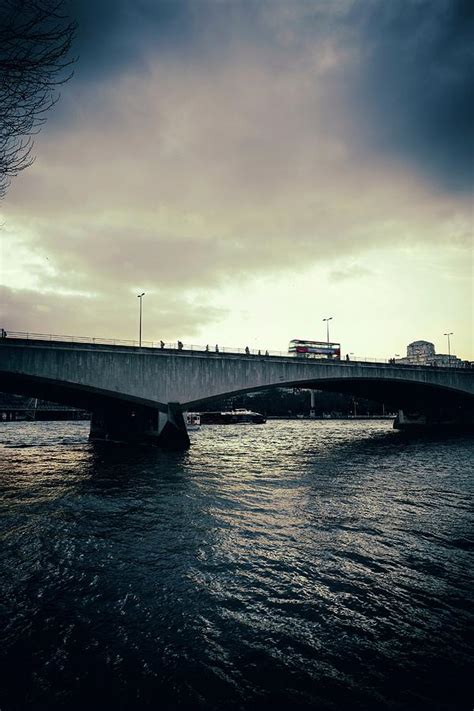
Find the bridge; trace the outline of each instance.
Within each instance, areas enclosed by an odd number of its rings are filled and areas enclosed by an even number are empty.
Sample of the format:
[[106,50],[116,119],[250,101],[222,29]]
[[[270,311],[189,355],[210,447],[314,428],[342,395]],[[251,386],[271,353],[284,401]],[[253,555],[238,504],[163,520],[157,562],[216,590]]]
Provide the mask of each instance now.
[[87,410],[92,413],[90,437],[123,441],[142,441],[180,448],[190,445],[182,413],[222,397],[277,387],[304,388],[348,393],[381,402],[402,412],[411,412],[422,413],[425,422],[452,422],[463,424],[474,422],[474,370],[466,368],[446,368],[394,364],[389,362],[333,361],[257,352],[214,352],[200,348],[145,345],[139,346],[108,342],[65,340],[60,337],[35,337],[9,334],[7,338],[0,338],[0,391],[36,397]]

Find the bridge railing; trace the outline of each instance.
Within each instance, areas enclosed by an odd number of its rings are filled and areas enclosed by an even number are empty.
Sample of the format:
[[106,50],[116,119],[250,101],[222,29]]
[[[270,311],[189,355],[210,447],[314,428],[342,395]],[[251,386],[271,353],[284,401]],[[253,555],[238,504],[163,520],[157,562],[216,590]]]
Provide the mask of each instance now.
[[[206,345],[186,344],[179,345],[179,342],[148,341],[142,340],[140,345],[137,340],[115,339],[96,337],[88,337],[30,332],[9,331],[5,336],[9,339],[36,340],[58,342],[135,347],[203,353],[203,352],[266,357],[300,357],[284,351],[239,347],[223,347],[210,344]],[[381,363],[388,363],[387,359],[364,357],[358,357],[351,355],[351,361]]]
[[[139,345],[137,341],[130,340],[87,337],[64,335],[27,332],[8,331],[6,335],[7,338],[48,341],[78,343],[95,344],[112,345],[135,346]],[[156,345],[149,341],[142,341],[142,347],[152,347]]]
[[[182,351],[184,353],[200,353],[240,355],[258,356],[262,358],[271,357],[302,358],[296,354],[280,351],[250,348],[224,347],[209,344],[205,346],[193,344],[186,344],[178,342],[146,341],[142,340],[140,345],[136,340],[117,339],[36,333],[32,332],[3,331],[3,338],[40,341],[46,341],[79,344],[87,344],[132,347],[150,349]],[[426,365],[409,363],[393,362],[393,359],[376,358],[351,354],[350,360],[330,361],[325,362],[336,362],[340,364],[362,363],[375,364],[392,364],[402,367],[426,367]],[[464,366],[439,366],[434,367],[443,369]],[[317,360],[317,356],[307,356]]]

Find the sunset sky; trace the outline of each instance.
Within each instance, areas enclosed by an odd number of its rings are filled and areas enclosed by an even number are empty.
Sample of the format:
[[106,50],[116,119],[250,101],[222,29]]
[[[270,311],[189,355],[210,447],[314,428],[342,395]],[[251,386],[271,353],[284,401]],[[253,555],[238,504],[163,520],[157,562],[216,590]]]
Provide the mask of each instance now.
[[143,292],[143,339],[284,350],[292,338],[326,339],[324,318],[332,316],[330,339],[341,342],[343,353],[386,358],[405,353],[408,342],[420,339],[434,342],[437,352],[447,352],[445,332],[452,332],[452,353],[473,360],[473,132],[472,63],[474,3],[452,0],[167,0],[79,0],[70,3],[70,13],[78,22],[75,72],[35,143],[36,163],[14,180],[1,206],[1,324],[6,330],[134,339],[138,333],[138,293]]

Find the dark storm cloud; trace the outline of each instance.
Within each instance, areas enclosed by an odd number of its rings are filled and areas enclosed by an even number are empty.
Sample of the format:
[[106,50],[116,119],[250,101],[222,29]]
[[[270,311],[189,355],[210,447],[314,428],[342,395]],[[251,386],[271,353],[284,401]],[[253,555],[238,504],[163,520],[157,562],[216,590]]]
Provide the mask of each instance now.
[[360,113],[369,117],[366,134],[375,149],[387,151],[411,161],[449,190],[472,188],[474,135],[474,95],[472,91],[474,34],[474,4],[469,0],[393,0],[386,2],[363,0],[352,7],[351,20],[360,28],[364,59],[361,65],[353,103],[359,106]]
[[[258,49],[274,65],[276,76],[283,65],[288,66],[329,40],[337,47],[348,49],[346,61],[339,61],[330,74],[333,90],[350,96],[350,109],[345,118],[363,159],[364,151],[383,153],[411,164],[425,176],[451,191],[468,189],[472,177],[474,118],[472,80],[474,5],[470,0],[344,0],[307,2],[239,0],[224,2],[205,0],[97,0],[93,3],[71,0],[71,15],[77,19],[79,26],[76,51],[79,56],[76,71],[77,81],[102,82],[113,74],[129,71],[146,71],[149,62],[158,55],[163,63],[171,57],[185,64],[228,61],[230,54],[237,56]],[[318,82],[317,70],[311,78],[311,67],[302,65],[302,70],[310,72],[308,79]]]
[[172,47],[176,50],[178,43],[182,47],[186,44],[191,29],[189,3],[181,0],[96,0],[92,3],[81,0],[69,0],[67,7],[68,12],[76,21],[78,26],[75,50],[79,59],[76,72],[78,80],[102,80],[108,75],[118,73],[131,66],[144,66],[150,48],[165,50]]

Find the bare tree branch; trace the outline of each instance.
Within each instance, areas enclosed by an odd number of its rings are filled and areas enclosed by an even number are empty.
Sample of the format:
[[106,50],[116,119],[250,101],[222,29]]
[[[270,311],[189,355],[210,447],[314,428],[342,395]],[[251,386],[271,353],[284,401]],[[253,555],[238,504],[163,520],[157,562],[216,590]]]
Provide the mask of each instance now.
[[71,77],[74,59],[67,59],[77,26],[62,13],[64,0],[0,0],[0,199],[4,196],[12,178],[34,162],[32,135],[38,132],[46,120],[46,114],[59,99],[59,87]]

